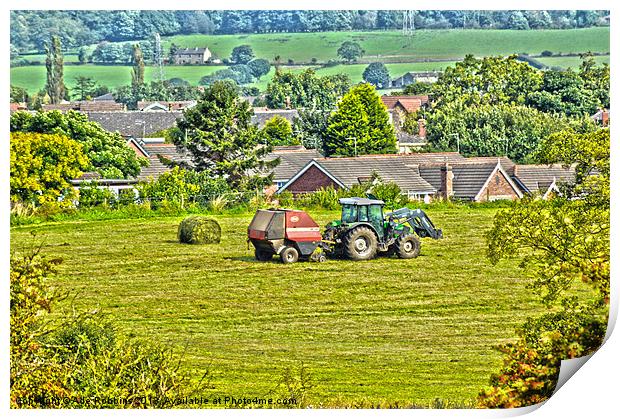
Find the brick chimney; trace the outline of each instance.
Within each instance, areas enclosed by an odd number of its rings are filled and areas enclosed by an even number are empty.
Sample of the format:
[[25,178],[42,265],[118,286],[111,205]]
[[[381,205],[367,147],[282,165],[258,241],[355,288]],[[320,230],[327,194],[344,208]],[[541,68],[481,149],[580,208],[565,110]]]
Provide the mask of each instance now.
[[418,120],[418,134],[420,138],[425,139],[426,137],[426,131],[425,120],[422,118]]
[[454,176],[452,171],[452,167],[446,162],[444,166],[441,167],[441,189],[439,192],[441,197],[446,200],[450,200],[451,196],[453,196],[453,180]]

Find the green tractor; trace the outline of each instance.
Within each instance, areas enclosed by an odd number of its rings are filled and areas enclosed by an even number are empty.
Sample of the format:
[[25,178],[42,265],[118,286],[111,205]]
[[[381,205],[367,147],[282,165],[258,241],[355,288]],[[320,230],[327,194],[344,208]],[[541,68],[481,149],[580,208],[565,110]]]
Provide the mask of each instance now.
[[391,255],[395,254],[399,257],[405,259],[418,257],[420,250],[420,242],[419,238],[428,237],[439,239],[443,237],[441,230],[436,228],[426,214],[420,209],[412,210],[408,208],[402,208],[383,215],[384,202],[375,198],[344,198],[339,200],[342,207],[341,219],[327,224],[323,239],[324,248],[328,254],[344,257],[353,260],[365,260],[372,259],[380,253]]

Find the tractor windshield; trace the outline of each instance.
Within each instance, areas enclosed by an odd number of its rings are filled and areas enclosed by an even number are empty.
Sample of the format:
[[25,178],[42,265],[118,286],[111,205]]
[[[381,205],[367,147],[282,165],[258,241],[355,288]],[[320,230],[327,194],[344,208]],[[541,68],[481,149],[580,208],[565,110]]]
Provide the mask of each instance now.
[[342,214],[341,219],[342,223],[353,223],[357,222],[357,206],[355,205],[343,205],[342,208]]

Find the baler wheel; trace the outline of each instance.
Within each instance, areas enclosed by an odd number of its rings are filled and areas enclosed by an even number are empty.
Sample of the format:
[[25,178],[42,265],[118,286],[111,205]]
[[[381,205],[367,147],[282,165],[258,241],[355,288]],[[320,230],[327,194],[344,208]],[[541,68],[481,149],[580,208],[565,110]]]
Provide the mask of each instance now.
[[297,250],[293,247],[286,247],[280,254],[280,256],[282,263],[286,264],[293,263],[297,262],[299,258],[299,254]]

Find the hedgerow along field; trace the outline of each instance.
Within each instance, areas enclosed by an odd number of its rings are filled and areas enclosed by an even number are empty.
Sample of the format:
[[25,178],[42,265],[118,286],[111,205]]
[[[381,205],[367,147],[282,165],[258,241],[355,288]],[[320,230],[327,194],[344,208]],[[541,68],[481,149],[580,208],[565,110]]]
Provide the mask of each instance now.
[[[246,44],[251,45],[257,57],[273,60],[277,54],[285,66],[290,58],[296,63],[311,63],[313,57],[319,62],[337,59],[337,50],[343,41],[352,40],[360,43],[366,52],[364,60],[385,62],[393,78],[409,71],[441,70],[468,54],[479,56],[502,55],[526,52],[535,55],[547,50],[557,53],[575,53],[588,51],[609,53],[609,27],[585,29],[519,31],[501,30],[419,30],[411,39],[397,31],[304,33],[284,34],[216,35],[183,35],[164,38],[164,50],[167,51],[171,42],[183,47],[209,46],[213,53],[222,58],[228,57],[235,46]],[[130,83],[131,66],[89,65],[66,65],[65,70],[65,82],[70,87],[75,84],[75,76],[91,77],[103,85],[113,88]],[[45,85],[45,65],[11,67],[11,84],[26,88],[31,94],[39,90]],[[199,83],[200,78],[224,67],[222,66],[165,66],[166,78],[179,77],[195,85]],[[361,82],[363,71],[367,64],[353,64],[316,69],[318,74],[344,73],[349,75],[354,83]],[[578,57],[543,58],[545,64],[577,68],[580,62]],[[264,90],[274,73],[274,68],[258,82],[249,85]],[[159,75],[154,67],[147,67],[145,77],[147,81],[153,80]],[[305,66],[296,66],[285,69],[301,72]],[[607,56],[596,57],[597,62],[610,62]],[[76,61],[75,55],[68,55],[67,64]],[[44,60],[44,56],[29,56],[29,58]],[[443,60],[429,62],[423,60]]]
[[[421,256],[413,260],[382,258],[364,262],[330,260],[322,264],[306,262],[284,266],[275,259],[269,263],[256,262],[246,243],[246,229],[253,214],[214,215],[223,228],[221,245],[182,245],[175,240],[180,217],[87,221],[67,221],[11,228],[11,249],[18,252],[43,242],[42,254],[64,258],[59,275],[51,284],[78,296],[60,303],[67,309],[72,302],[79,310],[99,309],[115,318],[117,325],[128,333],[169,345],[183,355],[183,369],[196,380],[209,370],[205,396],[264,397],[278,385],[287,367],[298,368],[302,363],[311,375],[308,403],[315,406],[349,406],[364,402],[427,406],[436,399],[469,405],[500,365],[502,357],[492,346],[515,339],[514,329],[528,317],[544,310],[536,297],[524,287],[528,281],[512,259],[493,266],[486,260],[484,233],[490,227],[496,209],[480,207],[430,208],[426,212],[444,232],[444,240],[423,239]],[[309,212],[322,225],[339,217],[339,212]]]

